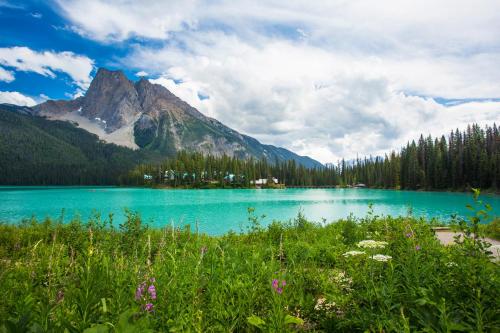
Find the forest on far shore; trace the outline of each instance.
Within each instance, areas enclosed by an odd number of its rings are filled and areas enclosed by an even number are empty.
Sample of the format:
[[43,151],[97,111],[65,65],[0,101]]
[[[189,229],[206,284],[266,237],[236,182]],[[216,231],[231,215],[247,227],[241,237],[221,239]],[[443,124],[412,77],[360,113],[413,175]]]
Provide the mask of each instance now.
[[409,142],[398,152],[394,151],[382,157],[367,157],[350,161],[340,160],[336,165],[332,164],[319,168],[308,169],[292,161],[282,163],[251,159],[241,160],[227,156],[218,157],[196,153],[180,152],[176,157],[167,159],[161,163],[141,164],[119,180],[122,185],[136,185],[203,188],[208,187],[253,187],[253,180],[268,179],[270,185],[272,178],[277,178],[279,183],[289,186],[346,186],[360,184],[374,188],[402,189],[415,190],[419,189],[432,190],[463,190],[474,187],[496,191],[500,188],[500,138],[499,129],[495,124],[482,128],[476,124],[472,124],[464,131],[454,130],[447,136],[437,138],[420,136],[418,141]]
[[348,161],[342,160],[337,163],[315,168],[307,168],[291,160],[284,162],[261,159],[238,159],[228,156],[214,156],[193,152],[180,152],[173,156],[166,156],[143,149],[137,150],[106,143],[94,135],[68,122],[56,121],[20,113],[17,107],[2,105],[0,111],[0,185],[118,185],[202,188],[245,188],[255,186],[255,180],[266,180],[268,185],[276,186],[272,178],[276,179],[280,186],[346,186],[362,184],[373,188],[443,190],[465,190],[472,187],[497,191],[500,187],[500,133],[496,124],[483,127],[473,123],[464,131],[454,130],[448,135],[435,138],[421,135],[419,139],[408,143],[399,151],[394,151],[384,156],[370,157]]

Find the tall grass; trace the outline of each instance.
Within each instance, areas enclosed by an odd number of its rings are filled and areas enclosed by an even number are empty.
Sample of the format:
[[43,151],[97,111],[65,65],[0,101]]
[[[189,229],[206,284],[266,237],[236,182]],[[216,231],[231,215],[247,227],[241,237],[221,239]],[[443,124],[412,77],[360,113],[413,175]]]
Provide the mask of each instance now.
[[294,221],[283,223],[275,222],[264,228],[254,216],[250,218],[251,224],[246,234],[228,233],[222,236],[212,237],[177,228],[148,229],[138,214],[127,212],[127,221],[116,227],[111,216],[104,218],[98,215],[85,222],[77,219],[66,224],[56,220],[26,220],[17,225],[0,225],[0,332],[220,332],[285,331],[393,332],[450,332],[454,331],[491,332],[500,328],[500,275],[498,264],[492,261],[485,247],[474,242],[462,242],[448,248],[437,242],[429,222],[412,217],[377,217],[371,213],[364,219],[349,218],[323,226],[309,222],[300,214]]

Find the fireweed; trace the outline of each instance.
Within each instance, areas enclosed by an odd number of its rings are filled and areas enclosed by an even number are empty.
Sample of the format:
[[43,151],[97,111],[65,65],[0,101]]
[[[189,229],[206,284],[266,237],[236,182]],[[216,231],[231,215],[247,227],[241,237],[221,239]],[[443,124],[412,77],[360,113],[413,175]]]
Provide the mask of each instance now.
[[140,283],[136,289],[135,296],[135,300],[141,304],[143,309],[148,312],[152,312],[154,310],[154,306],[153,302],[156,301],[157,297],[156,288],[154,284],[156,281],[154,277],[146,280]]
[[284,280],[273,279],[272,282],[272,287],[277,294],[282,294],[286,285],[286,281]]

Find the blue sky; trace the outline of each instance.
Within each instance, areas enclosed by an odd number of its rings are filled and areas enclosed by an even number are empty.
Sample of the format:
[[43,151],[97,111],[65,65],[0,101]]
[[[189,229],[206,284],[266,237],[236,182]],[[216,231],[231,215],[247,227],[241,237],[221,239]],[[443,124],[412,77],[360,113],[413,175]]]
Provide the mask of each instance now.
[[382,154],[398,147],[421,133],[439,135],[457,127],[462,128],[472,121],[484,124],[500,120],[500,2],[491,0],[469,1],[462,0],[380,1],[273,1],[185,0],[181,1],[77,0],[21,1],[0,0],[0,102],[31,105],[49,99],[67,99],[84,94],[97,68],[122,69],[131,80],[142,76],[164,86],[208,116],[214,117],[235,129],[265,142],[285,147],[325,162],[367,154]]

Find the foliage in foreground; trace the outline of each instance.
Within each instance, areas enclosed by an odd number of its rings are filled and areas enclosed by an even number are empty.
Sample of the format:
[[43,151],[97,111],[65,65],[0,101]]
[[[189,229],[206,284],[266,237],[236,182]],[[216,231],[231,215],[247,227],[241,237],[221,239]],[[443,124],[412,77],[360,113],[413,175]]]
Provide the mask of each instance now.
[[300,214],[294,221],[272,224],[263,229],[254,214],[249,217],[250,226],[246,234],[229,233],[219,238],[193,233],[188,229],[147,229],[136,214],[127,212],[127,221],[117,227],[113,227],[112,216],[104,220],[97,216],[86,223],[76,220],[66,225],[54,220],[24,222],[17,226],[0,224],[0,332],[146,332],[150,331],[177,332],[265,331],[272,332],[299,331],[445,332],[458,331],[490,332],[500,327],[499,304],[500,283],[499,264],[492,262],[481,241],[472,238],[445,248],[435,238],[429,222],[411,217],[378,217],[371,214],[360,220],[350,218],[323,226],[306,221]]

